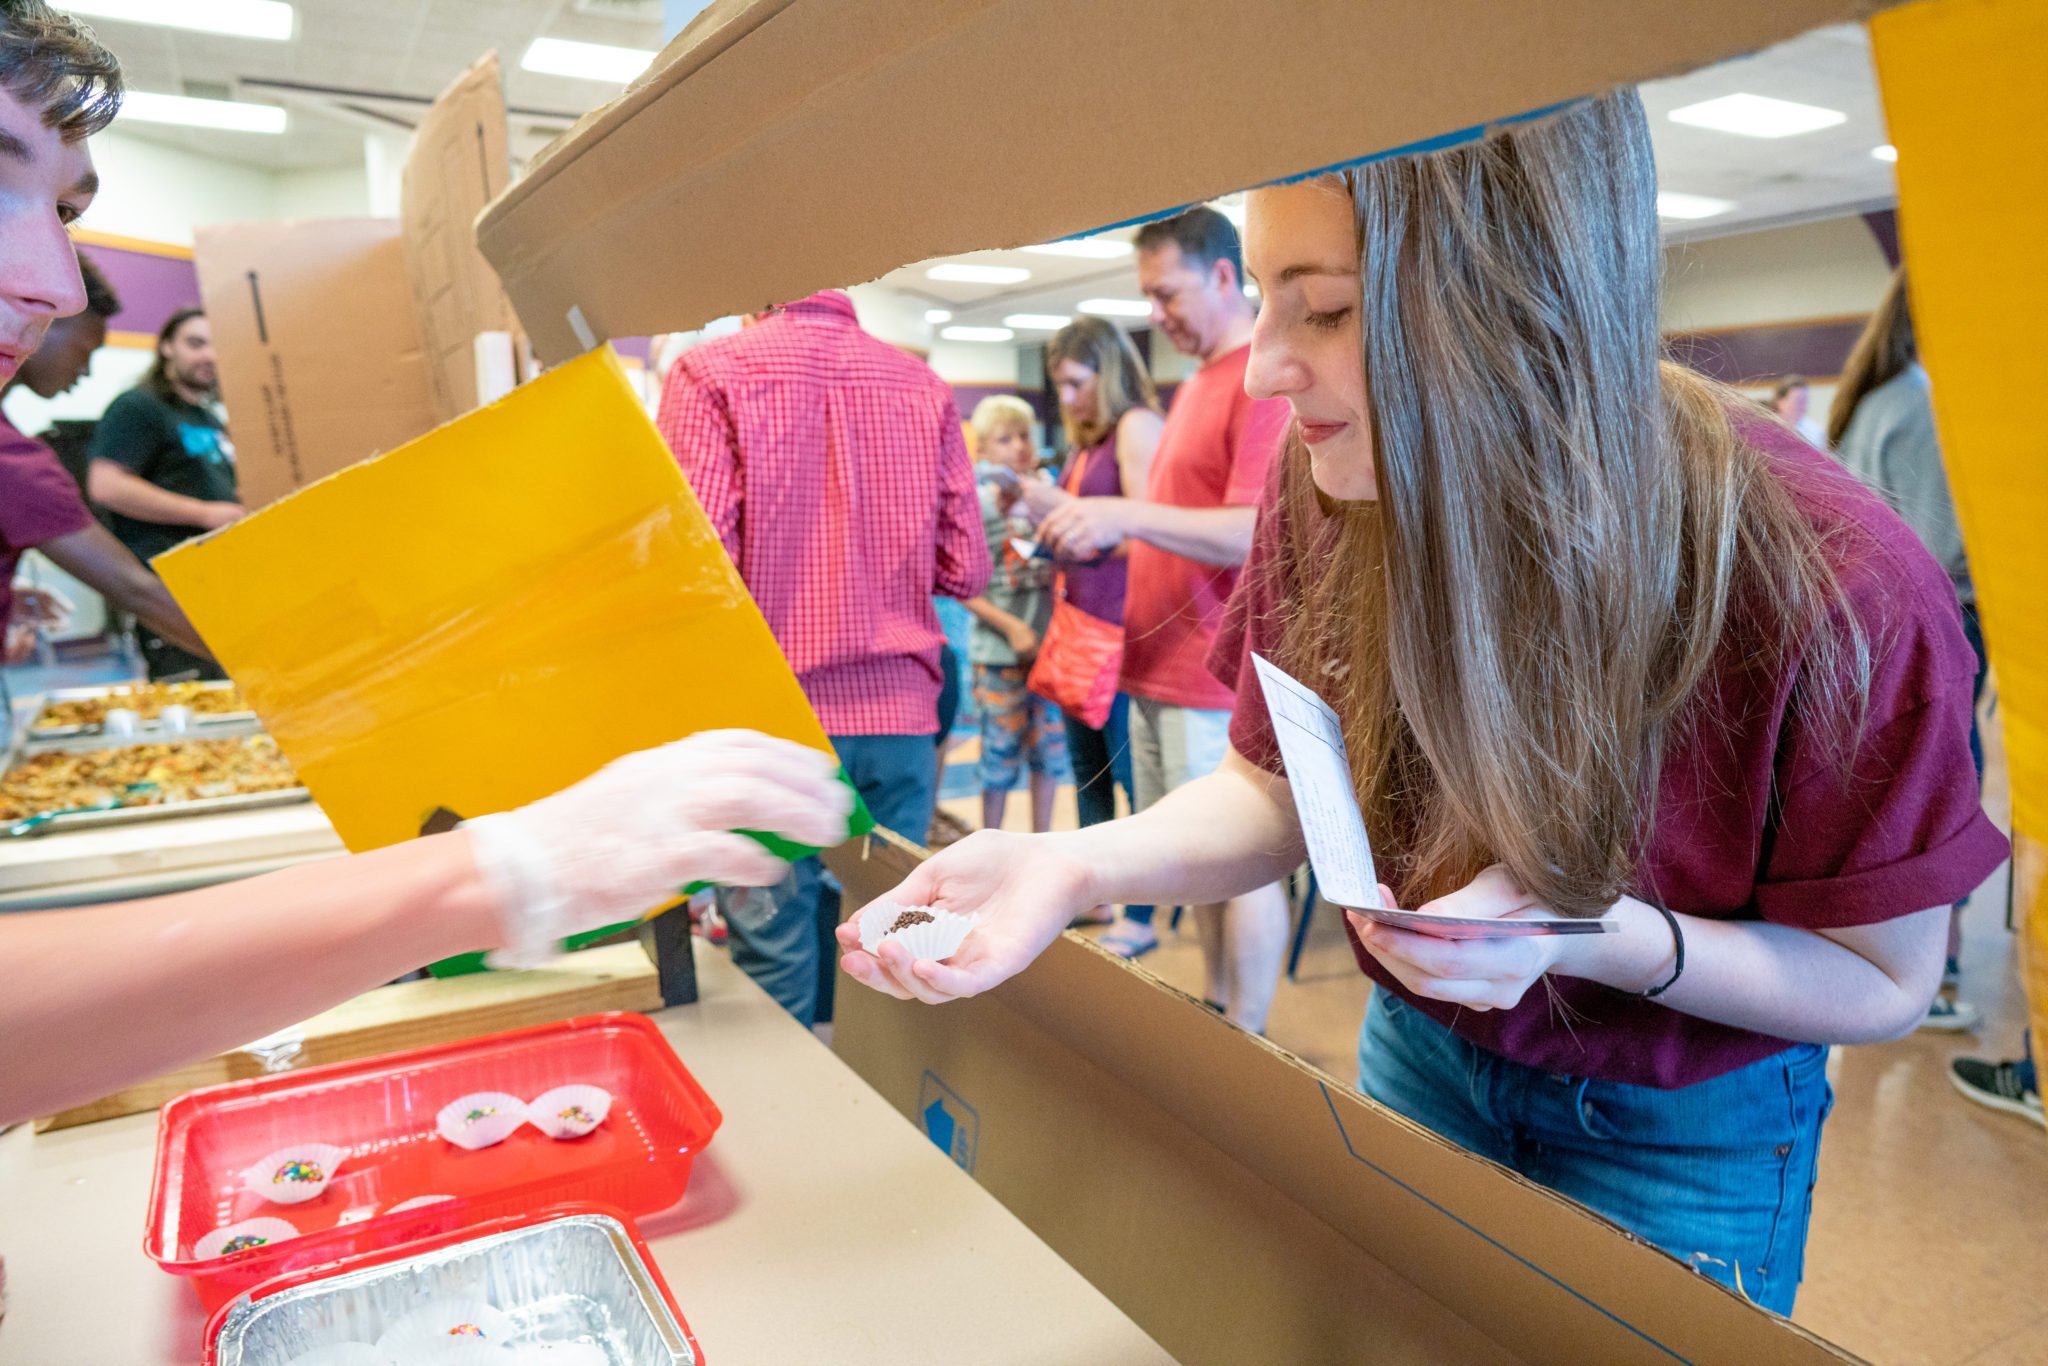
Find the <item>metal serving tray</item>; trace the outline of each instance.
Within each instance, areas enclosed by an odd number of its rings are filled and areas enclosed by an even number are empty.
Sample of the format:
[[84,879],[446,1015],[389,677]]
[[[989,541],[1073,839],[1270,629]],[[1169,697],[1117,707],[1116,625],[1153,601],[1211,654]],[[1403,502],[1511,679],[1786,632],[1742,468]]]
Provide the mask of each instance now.
[[[513,1321],[512,1347],[575,1343],[598,1351],[610,1366],[698,1366],[700,1358],[654,1274],[641,1257],[631,1234],[621,1220],[601,1214],[574,1214],[454,1242],[377,1265],[346,1269],[232,1302],[223,1310],[206,1359],[215,1366],[283,1366],[318,1348],[345,1343],[372,1344],[399,1319],[431,1300],[481,1298]],[[521,1360],[516,1350],[507,1354],[508,1366]]]
[[[55,702],[111,698],[124,688],[137,686],[133,683],[51,690],[37,700],[25,731],[28,742],[37,745],[49,741],[88,737],[125,739],[130,737],[106,737],[100,723],[43,726],[38,723],[51,704]],[[158,740],[178,734],[227,734],[223,727],[255,724],[258,718],[252,710],[193,714],[191,731],[171,732],[154,719],[140,721],[136,739],[153,738]],[[202,690],[230,690],[236,685],[227,681],[207,681],[192,685]]]
[[[135,806],[68,809],[37,814],[9,823],[0,823],[0,840],[24,838],[60,832],[294,804],[310,800],[310,792],[303,786],[266,791]],[[31,755],[58,750],[78,751],[120,748],[143,744],[166,744],[186,740],[243,738],[264,733],[251,716],[236,728],[221,727],[202,734],[166,732],[113,737],[94,735],[55,741],[32,742],[25,732],[14,739],[0,765],[0,778],[13,771],[16,765]]]

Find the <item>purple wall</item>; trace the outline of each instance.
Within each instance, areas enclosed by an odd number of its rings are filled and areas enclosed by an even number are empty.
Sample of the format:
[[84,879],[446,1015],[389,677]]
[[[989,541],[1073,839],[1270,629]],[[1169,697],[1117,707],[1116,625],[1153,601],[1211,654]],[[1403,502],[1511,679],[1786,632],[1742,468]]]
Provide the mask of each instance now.
[[1865,322],[1862,317],[1765,325],[1716,331],[1666,333],[1665,342],[1672,359],[1726,383],[1737,384],[1765,381],[1787,374],[1799,374],[1820,380],[1838,375]]
[[155,335],[174,311],[201,303],[192,259],[82,242],[78,250],[102,271],[119,299],[122,307],[109,324],[110,330]]

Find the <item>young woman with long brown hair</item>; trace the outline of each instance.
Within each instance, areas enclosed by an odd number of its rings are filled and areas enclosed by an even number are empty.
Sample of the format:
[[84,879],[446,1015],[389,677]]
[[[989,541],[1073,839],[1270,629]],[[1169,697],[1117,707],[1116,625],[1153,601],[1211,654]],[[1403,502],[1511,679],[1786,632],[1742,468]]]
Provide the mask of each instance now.
[[1082,904],[1213,900],[1279,877],[1302,858],[1300,828],[1246,651],[1263,653],[1321,692],[1343,718],[1358,794],[1395,905],[1487,918],[1539,911],[1609,918],[1612,934],[1450,940],[1350,920],[1360,963],[1376,984],[1361,1041],[1361,1089],[1459,1143],[1574,1197],[1772,1309],[1789,1312],[1800,1276],[1821,1123],[1829,1106],[1824,1045],[1892,1038],[1918,1023],[1939,981],[1948,904],[1995,868],[2006,845],[1978,808],[1967,740],[1972,663],[1945,578],[1894,515],[1836,466],[1731,392],[1660,360],[1655,174],[1640,101],[1623,91],[1452,149],[1389,159],[1250,197],[1247,260],[1264,296],[1246,388],[1288,399],[1297,427],[1262,507],[1256,546],[1213,665],[1239,684],[1229,761],[1137,818],[1066,835],[975,837],[921,867],[892,897],[977,913],[983,921],[947,964],[848,952],[847,970],[870,986],[932,1003],[985,990],[1027,966]]
[[[1046,345],[1046,373],[1058,397],[1068,452],[1067,468],[1057,485],[1028,487],[1026,496],[1034,517],[1041,518],[1075,498],[1099,496],[1142,496],[1163,423],[1159,398],[1141,355],[1119,325],[1101,318],[1083,316],[1059,330]],[[1115,818],[1114,786],[1129,788],[1128,700],[1119,692],[1106,723],[1092,727],[1070,713],[1065,720],[1081,825],[1090,826]],[[1055,592],[1095,618],[1122,627],[1127,581],[1127,558],[1121,552],[1062,562]]]

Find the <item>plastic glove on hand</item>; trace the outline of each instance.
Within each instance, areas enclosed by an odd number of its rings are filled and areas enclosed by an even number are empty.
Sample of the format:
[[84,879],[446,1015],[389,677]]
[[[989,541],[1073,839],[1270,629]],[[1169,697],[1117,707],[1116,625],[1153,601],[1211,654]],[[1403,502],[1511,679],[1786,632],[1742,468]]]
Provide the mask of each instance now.
[[781,881],[788,864],[759,839],[739,831],[755,831],[806,849],[830,846],[846,839],[855,801],[833,755],[749,731],[714,731],[623,757],[569,788],[518,809],[465,822],[478,868],[497,902],[506,945],[500,959],[514,964],[539,962],[566,936],[630,919],[695,884],[767,886]]

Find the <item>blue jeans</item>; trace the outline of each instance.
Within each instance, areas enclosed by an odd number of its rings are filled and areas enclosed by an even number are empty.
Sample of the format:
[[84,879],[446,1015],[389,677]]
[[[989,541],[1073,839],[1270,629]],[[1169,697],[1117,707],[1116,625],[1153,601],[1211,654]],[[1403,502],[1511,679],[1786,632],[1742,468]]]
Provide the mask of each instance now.
[[[838,961],[832,938],[839,919],[840,898],[837,888],[825,880],[822,862],[814,856],[794,863],[777,911],[765,925],[746,923],[744,916],[729,919],[732,960],[803,1024],[829,1017],[828,989]],[[850,778],[878,823],[921,844],[928,834],[936,797],[937,763],[933,736],[834,736],[831,740]]]
[[1577,1201],[1776,1313],[1790,1315],[1802,1274],[1822,1124],[1832,1105],[1822,1046],[1805,1044],[1724,1075],[1676,1090],[1548,1074],[1478,1048],[1389,992],[1375,988],[1360,1037],[1360,1086],[1363,1093],[1459,1145]]

